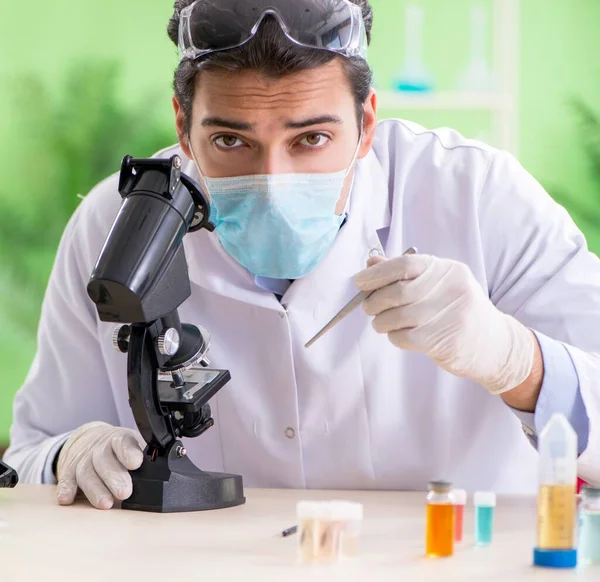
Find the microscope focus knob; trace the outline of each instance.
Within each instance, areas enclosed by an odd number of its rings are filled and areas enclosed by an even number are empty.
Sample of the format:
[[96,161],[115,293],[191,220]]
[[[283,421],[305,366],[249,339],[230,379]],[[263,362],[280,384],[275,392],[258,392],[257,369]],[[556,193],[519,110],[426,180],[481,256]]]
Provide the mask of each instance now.
[[116,351],[123,353],[127,353],[128,351],[131,332],[131,327],[126,324],[122,324],[115,327],[113,331],[112,340],[113,346]]
[[175,328],[169,328],[160,334],[158,341],[158,349],[160,353],[164,356],[174,356],[178,352],[180,345],[180,338],[179,334]]

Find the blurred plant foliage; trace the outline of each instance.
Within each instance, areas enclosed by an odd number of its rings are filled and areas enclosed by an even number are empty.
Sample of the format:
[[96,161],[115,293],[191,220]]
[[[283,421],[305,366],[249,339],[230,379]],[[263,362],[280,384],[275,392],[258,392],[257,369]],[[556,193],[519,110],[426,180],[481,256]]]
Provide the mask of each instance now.
[[[589,239],[596,242],[592,246],[597,247],[600,240],[600,116],[591,106],[580,100],[572,100],[571,107],[575,114],[580,131],[583,147],[586,154],[593,177],[598,186],[595,190],[596,197],[591,198],[578,196],[574,193],[567,192],[563,189],[554,189],[553,195],[557,201],[565,206],[576,218],[578,223]],[[600,253],[600,247],[591,249]]]
[[0,186],[0,290],[2,319],[15,325],[29,336],[35,337],[41,304],[60,238],[66,224],[80,202],[80,196],[85,196],[96,183],[119,170],[122,157],[129,154],[139,157],[149,156],[175,141],[175,133],[156,112],[160,105],[157,96],[144,95],[130,104],[125,104],[119,92],[120,70],[116,63],[88,62],[70,68],[57,98],[37,77],[25,77],[15,83],[14,108],[20,138],[27,154],[27,163],[18,180],[4,180]]

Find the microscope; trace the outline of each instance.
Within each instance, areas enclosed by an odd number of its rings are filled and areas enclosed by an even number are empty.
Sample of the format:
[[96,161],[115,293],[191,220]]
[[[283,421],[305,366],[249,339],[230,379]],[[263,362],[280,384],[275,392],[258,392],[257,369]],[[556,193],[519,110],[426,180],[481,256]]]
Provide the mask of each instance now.
[[87,285],[88,295],[95,304],[100,320],[118,324],[113,331],[113,347],[127,356],[127,376],[129,401],[137,427],[146,443],[143,463],[139,470],[132,471],[133,493],[121,506],[126,509],[166,513],[218,509],[245,503],[242,476],[202,471],[191,462],[180,439],[199,436],[214,425],[209,401],[231,378],[228,370],[212,370],[207,356],[210,340],[208,330],[181,321],[177,310],[192,293],[183,243],[184,235],[204,229],[214,231],[214,225],[210,221],[210,208],[198,185],[181,171],[182,161],[178,155],[167,159],[137,159],[127,156],[122,163],[119,186],[122,203]]
[[0,458],[0,488],[14,488],[17,484],[19,480],[18,477],[17,472],[9,466],[2,462]]

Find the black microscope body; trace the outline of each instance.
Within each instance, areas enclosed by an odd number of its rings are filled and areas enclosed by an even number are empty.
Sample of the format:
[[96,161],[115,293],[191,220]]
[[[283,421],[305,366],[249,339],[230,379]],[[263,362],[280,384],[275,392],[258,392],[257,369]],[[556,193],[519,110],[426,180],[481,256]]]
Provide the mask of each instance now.
[[208,401],[230,380],[229,370],[211,370],[206,356],[211,338],[206,330],[180,321],[177,308],[192,294],[183,244],[185,234],[203,229],[215,230],[210,220],[210,208],[198,185],[181,171],[181,158],[174,156],[169,159],[134,159],[128,156],[123,161],[119,184],[122,203],[87,286],[89,296],[95,304],[101,321],[119,324],[112,335],[115,349],[127,354],[127,374],[129,401],[137,427],[147,444],[141,468],[132,472],[133,495],[121,504],[126,509],[160,512],[198,511],[236,506],[245,502],[241,475],[203,472],[189,460],[180,437],[197,437],[214,425]]

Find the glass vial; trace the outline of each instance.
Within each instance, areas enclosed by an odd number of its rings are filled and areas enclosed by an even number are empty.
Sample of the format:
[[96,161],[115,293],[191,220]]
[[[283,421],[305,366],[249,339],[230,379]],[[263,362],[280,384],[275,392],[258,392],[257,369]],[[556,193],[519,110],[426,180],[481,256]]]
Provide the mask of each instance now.
[[580,514],[579,560],[582,565],[592,565],[600,564],[600,488],[585,486],[581,490],[581,500],[579,508]]
[[467,492],[462,489],[455,489],[453,492],[455,511],[455,542],[462,542],[464,529],[464,512],[467,501]]
[[444,481],[435,481],[428,484],[429,493],[427,497],[426,534],[426,557],[431,558],[436,558],[452,556],[454,552],[455,520],[454,511],[454,499],[452,493],[452,484]]
[[319,502],[302,501],[297,504],[299,555],[300,562],[308,564],[333,564],[338,563],[348,556],[354,556],[358,554],[359,540],[363,518],[363,508],[362,504],[336,500]]
[[479,546],[486,546],[491,544],[493,535],[494,517],[496,502],[496,495],[491,492],[477,492],[474,494],[475,516],[475,543]]
[[360,547],[359,545],[364,514],[364,509],[362,503],[346,502],[339,501],[334,507],[334,519],[338,515],[337,519],[342,520],[345,524],[342,540],[342,553],[344,557],[353,557],[358,556]]
[[340,523],[333,520],[330,509],[325,503],[302,501],[297,504],[299,554],[300,562],[309,564],[322,563],[338,563],[342,557],[342,528]]

